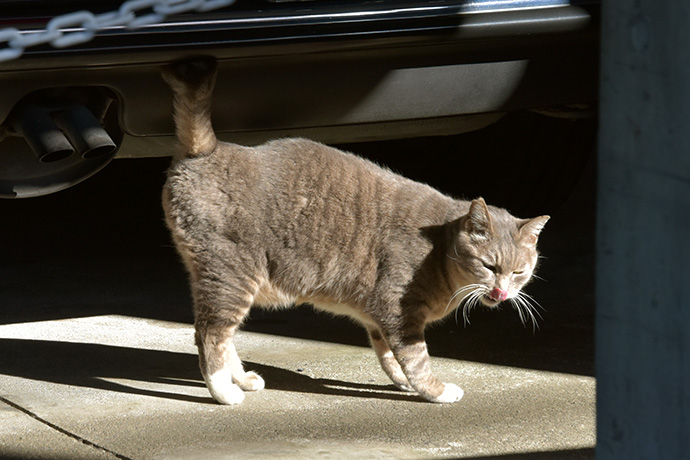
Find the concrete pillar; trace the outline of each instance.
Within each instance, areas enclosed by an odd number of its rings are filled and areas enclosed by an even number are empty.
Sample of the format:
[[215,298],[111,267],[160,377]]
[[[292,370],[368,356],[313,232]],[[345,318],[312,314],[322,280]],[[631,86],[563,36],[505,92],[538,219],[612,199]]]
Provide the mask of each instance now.
[[598,432],[597,459],[690,459],[690,1],[603,0],[601,91],[601,124],[599,150],[599,181],[597,245],[597,324]]

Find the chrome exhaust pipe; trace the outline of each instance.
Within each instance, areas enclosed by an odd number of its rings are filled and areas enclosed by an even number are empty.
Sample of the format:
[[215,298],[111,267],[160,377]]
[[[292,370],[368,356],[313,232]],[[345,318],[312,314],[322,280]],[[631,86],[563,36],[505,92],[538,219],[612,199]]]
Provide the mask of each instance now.
[[79,104],[75,104],[56,114],[55,119],[56,123],[62,130],[75,150],[85,159],[95,158],[111,154],[116,150],[117,146],[112,139],[89,109]]
[[74,152],[74,148],[60,128],[55,123],[51,117],[49,111],[42,107],[32,104],[27,104],[22,107],[17,114],[13,124],[13,128],[24,137],[31,149],[36,155],[41,163],[50,163],[62,160],[68,157]]

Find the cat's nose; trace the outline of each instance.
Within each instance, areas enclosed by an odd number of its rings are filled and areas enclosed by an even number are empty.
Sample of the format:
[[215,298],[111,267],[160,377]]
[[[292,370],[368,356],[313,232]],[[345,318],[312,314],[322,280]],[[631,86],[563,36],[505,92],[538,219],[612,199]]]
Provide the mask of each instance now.
[[494,288],[491,292],[489,296],[491,300],[498,301],[502,301],[506,300],[508,296],[508,292],[499,288]]

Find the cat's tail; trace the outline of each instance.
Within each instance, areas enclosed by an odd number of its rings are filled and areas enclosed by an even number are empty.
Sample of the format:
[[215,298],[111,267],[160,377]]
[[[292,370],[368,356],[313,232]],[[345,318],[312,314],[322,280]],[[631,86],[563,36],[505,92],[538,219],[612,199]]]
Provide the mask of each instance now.
[[212,95],[217,73],[217,65],[214,58],[198,58],[173,63],[162,67],[162,76],[172,89],[174,94],[174,117],[177,138],[181,145],[183,156],[196,156],[213,153],[218,143],[211,121],[211,109]]

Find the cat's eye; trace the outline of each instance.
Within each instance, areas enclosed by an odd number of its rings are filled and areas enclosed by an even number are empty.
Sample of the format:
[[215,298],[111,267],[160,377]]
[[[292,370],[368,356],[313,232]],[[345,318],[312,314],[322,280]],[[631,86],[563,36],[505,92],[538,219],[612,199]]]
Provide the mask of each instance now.
[[513,272],[513,275],[521,275],[525,273],[525,271],[523,270],[518,270]]
[[496,266],[485,262],[482,262],[483,266],[487,269],[493,273],[496,273]]

